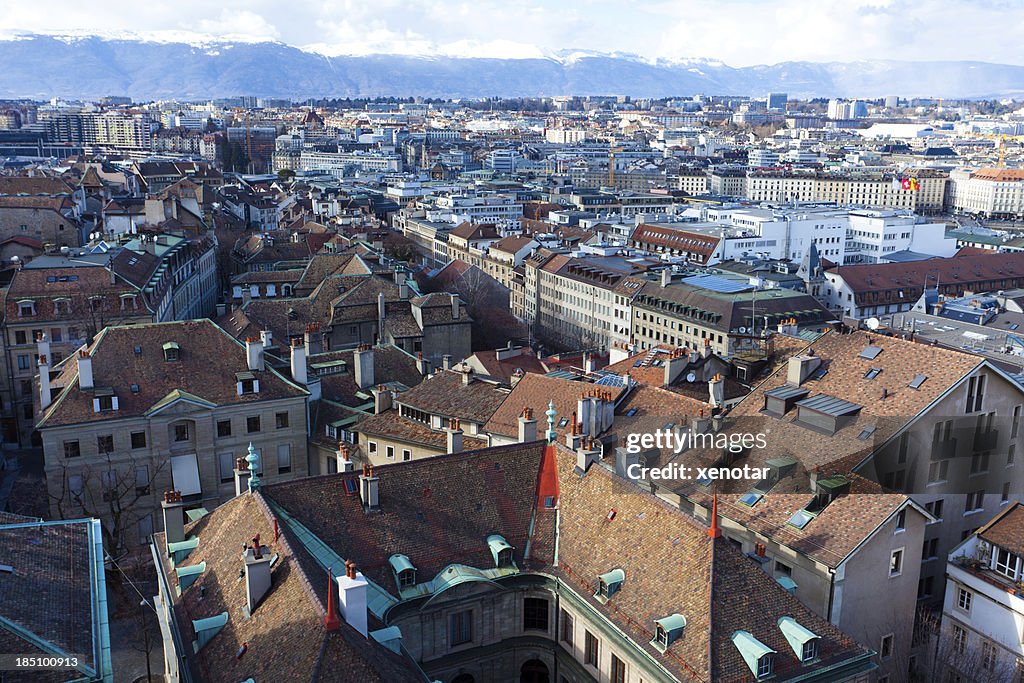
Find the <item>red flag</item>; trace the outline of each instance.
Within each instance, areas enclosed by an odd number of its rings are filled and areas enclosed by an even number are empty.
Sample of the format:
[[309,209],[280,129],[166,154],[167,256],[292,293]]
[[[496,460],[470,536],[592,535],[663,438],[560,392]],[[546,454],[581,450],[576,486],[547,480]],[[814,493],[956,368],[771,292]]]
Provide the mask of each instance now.
[[901,188],[905,190],[910,190],[911,188],[911,179],[907,178],[902,178],[901,181]]

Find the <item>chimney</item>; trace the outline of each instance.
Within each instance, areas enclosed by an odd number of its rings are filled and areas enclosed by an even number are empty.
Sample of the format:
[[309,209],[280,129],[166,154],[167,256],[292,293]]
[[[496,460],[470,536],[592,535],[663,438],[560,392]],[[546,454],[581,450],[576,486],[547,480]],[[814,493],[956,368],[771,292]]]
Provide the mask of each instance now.
[[708,358],[712,355],[712,351],[710,339],[706,338],[704,340],[703,357]]
[[592,403],[588,395],[585,392],[578,400],[576,414],[581,425],[582,423],[582,434],[587,435],[591,435],[590,429],[591,421],[591,415]]
[[629,453],[628,448],[621,446],[615,448],[615,469],[617,474],[623,478],[632,481],[639,479],[639,476],[630,476],[630,465],[639,464],[639,453]]
[[335,611],[334,605],[335,601],[334,597],[335,583],[332,568],[328,568],[329,587],[327,597],[328,603],[326,613],[323,620],[324,629],[327,631],[337,631],[340,627],[340,619]]
[[308,372],[306,360],[306,350],[301,340],[297,339],[292,340],[291,353],[291,374],[293,381],[304,386],[308,385]]
[[669,357],[664,366],[664,385],[671,385],[681,374],[689,363],[689,358],[684,349],[674,349],[669,355]]
[[271,555],[269,547],[260,545],[259,534],[252,539],[254,544],[246,550],[244,559],[247,603],[250,616],[271,587]]
[[788,362],[786,379],[787,383],[797,386],[801,385],[820,365],[821,361],[820,357],[811,355],[798,355],[790,358]]
[[457,294],[451,294],[452,316],[452,320],[458,320],[460,317],[460,300]]
[[719,408],[723,406],[724,402],[724,381],[721,374],[716,374],[709,382],[709,403],[712,407]]
[[722,533],[718,523],[718,513],[717,492],[713,497],[713,502],[711,514],[710,525],[707,534],[709,538],[716,539],[721,537]]
[[418,372],[423,376],[429,375],[431,370],[431,364],[429,359],[424,358],[422,352],[418,352],[416,362]]
[[272,346],[272,333],[270,329],[260,331],[260,338],[265,351]]
[[702,434],[707,433],[710,425],[710,419],[704,416],[704,412],[702,409],[698,417],[693,418],[691,428],[694,434]]
[[384,321],[386,317],[386,302],[383,292],[379,292],[378,295],[377,305],[378,309],[378,333],[379,337],[378,342],[382,344],[384,333]]
[[452,418],[449,422],[448,426],[445,431],[447,436],[447,452],[449,454],[462,452],[463,448],[463,432],[461,429],[459,420]]
[[165,491],[161,505],[163,513],[165,537],[166,543],[178,543],[185,540],[184,523],[184,504],[179,490]]
[[381,385],[377,385],[371,392],[374,398],[374,414],[381,414],[391,409],[392,405],[392,395],[391,390]]
[[671,284],[672,278],[671,270],[668,268],[664,268],[661,272],[661,280],[660,284],[663,288]]
[[403,278],[402,282],[399,283],[399,298],[403,300],[408,300],[410,295],[409,291],[409,287],[406,280]]
[[500,361],[521,355],[522,351],[521,347],[514,347],[510,340],[505,348],[497,349],[495,351],[495,356],[496,360]]
[[363,344],[358,347],[354,353],[355,368],[354,369],[356,385],[361,389],[365,389],[374,385],[374,354],[373,347],[367,344]]
[[373,469],[372,465],[364,464],[363,472],[360,476],[360,495],[364,508],[368,511],[374,511],[379,509],[379,478],[373,474]]
[[818,493],[818,488],[817,483],[820,476],[820,467],[816,467],[808,472],[809,479],[809,483],[810,489],[812,493]]
[[336,457],[337,471],[341,473],[353,472],[354,467],[353,463],[350,457],[349,448],[345,445],[340,443],[336,451]]
[[264,346],[258,338],[250,337],[245,339],[245,345],[247,357],[247,366],[250,371],[260,371],[264,370],[264,361],[263,352]]
[[467,363],[464,361],[458,365],[457,371],[461,374],[462,384],[467,387],[472,381],[473,368]]
[[88,350],[80,350],[78,358],[78,363],[79,381],[80,389],[86,390],[90,390],[94,388],[94,382],[91,356]]
[[37,350],[37,354],[40,356],[45,356],[49,358],[51,354],[50,345],[48,337],[45,332],[41,332],[36,336]]
[[585,373],[590,374],[595,372],[596,368],[596,363],[591,353],[589,352],[584,352],[583,357],[583,369]]
[[442,355],[442,368],[445,370],[452,370],[452,356],[448,354]]
[[537,441],[537,421],[534,417],[532,408],[525,407],[518,419],[518,441],[521,443]]
[[249,490],[248,484],[251,473],[248,468],[248,464],[245,458],[237,458],[235,462],[234,478],[235,484],[235,496],[241,495]]
[[695,348],[689,351],[689,359],[690,363],[695,363],[699,361],[701,357],[701,355],[698,350]]
[[367,605],[368,583],[362,574],[358,572],[354,562],[350,560],[345,562],[346,574],[337,578],[339,593],[339,602],[341,615],[347,623],[366,637],[368,633],[367,620]]
[[592,464],[600,459],[600,448],[598,443],[591,437],[586,437],[582,442],[580,448],[576,450],[577,456],[577,463],[576,472],[581,475],[587,472],[587,471]]
[[323,339],[319,323],[311,323],[306,326],[304,334],[304,342],[307,357],[318,354],[323,353]]
[[582,423],[578,422],[576,418],[576,413],[572,413],[570,428],[566,435],[566,446],[575,452],[579,448],[584,438],[583,433]]
[[510,377],[510,386],[514,388],[523,377],[525,375],[524,371],[520,368],[516,368]]

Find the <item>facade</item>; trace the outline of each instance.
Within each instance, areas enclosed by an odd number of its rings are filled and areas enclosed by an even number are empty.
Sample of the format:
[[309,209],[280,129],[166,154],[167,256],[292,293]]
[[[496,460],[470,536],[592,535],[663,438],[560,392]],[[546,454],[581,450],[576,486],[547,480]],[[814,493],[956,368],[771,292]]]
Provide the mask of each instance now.
[[50,372],[44,352],[40,348],[40,377],[49,379],[40,386],[39,423],[52,516],[67,517],[94,514],[102,520],[112,551],[131,549],[154,533],[159,491],[173,488],[181,492],[187,508],[211,509],[234,495],[233,471],[236,459],[245,455],[250,443],[262,457],[264,479],[271,482],[307,474],[307,391],[265,364],[262,341],[239,343],[208,320],[180,322],[108,327],[90,344]]
[[957,169],[950,173],[950,208],[956,212],[989,218],[1019,220],[1024,214],[1024,171],[1014,169],[995,168]]
[[918,190],[903,189],[902,184],[891,175],[877,174],[802,173],[774,170],[753,170],[745,175],[742,191],[733,193],[755,201],[783,202],[794,201],[828,202],[840,205],[886,208],[908,209],[920,213],[937,213],[943,210],[949,178],[945,172],[923,169],[907,169],[902,175],[918,179]]

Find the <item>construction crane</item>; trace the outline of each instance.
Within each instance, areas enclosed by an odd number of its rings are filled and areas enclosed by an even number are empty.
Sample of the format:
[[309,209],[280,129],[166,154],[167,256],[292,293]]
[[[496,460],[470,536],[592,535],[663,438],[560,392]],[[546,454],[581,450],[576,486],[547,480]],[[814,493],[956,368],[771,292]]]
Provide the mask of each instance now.
[[610,147],[608,152],[609,166],[608,183],[611,188],[615,188],[614,178],[615,180],[615,153],[623,151],[623,147]]

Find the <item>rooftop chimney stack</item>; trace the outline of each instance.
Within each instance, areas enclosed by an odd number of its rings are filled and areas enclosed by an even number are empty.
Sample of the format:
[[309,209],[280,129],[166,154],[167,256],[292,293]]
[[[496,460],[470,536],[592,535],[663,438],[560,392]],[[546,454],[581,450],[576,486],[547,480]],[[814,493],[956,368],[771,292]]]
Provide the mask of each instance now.
[[576,470],[578,474],[585,474],[591,465],[600,459],[600,444],[591,437],[586,437],[582,442],[580,447],[577,451],[577,465]]
[[271,587],[271,566],[272,556],[268,547],[260,545],[258,534],[253,540],[253,545],[247,549],[244,557],[247,605],[250,616]]
[[452,356],[448,354],[442,355],[442,368],[445,370],[452,370]]
[[704,340],[703,357],[708,358],[712,355],[713,351],[711,345],[710,339],[706,338]]
[[461,428],[459,420],[452,418],[449,422],[446,432],[447,440],[447,452],[449,454],[462,452],[463,448],[463,432]]
[[661,270],[661,280],[660,284],[663,288],[671,284],[672,278],[671,271],[668,267]]
[[339,444],[339,445],[336,451],[336,457],[337,471],[341,473],[353,472],[354,465],[350,457],[350,453],[347,445]]
[[460,319],[460,300],[457,294],[451,294],[452,318],[454,320]]
[[668,386],[675,382],[688,365],[690,360],[686,351],[682,349],[674,349],[670,354],[664,365],[664,385]]
[[797,386],[801,385],[821,364],[821,358],[815,355],[805,354],[791,357],[788,361],[786,381],[790,384]]
[[264,366],[263,345],[259,339],[255,337],[250,337],[245,339],[245,343],[247,358],[247,366],[250,371],[264,371]]
[[52,402],[52,397],[50,377],[49,358],[48,354],[41,354],[38,357],[40,405],[41,410],[45,410]]
[[721,374],[716,374],[709,382],[709,402],[712,407],[719,408],[723,406],[724,402],[724,381]]
[[579,449],[583,439],[583,424],[577,421],[576,412],[572,413],[568,432],[566,434],[566,446],[574,451]]
[[306,350],[301,340],[297,339],[292,340],[291,353],[291,372],[292,378],[295,382],[304,386],[308,385],[308,372],[306,358]]
[[50,345],[48,337],[45,332],[41,332],[36,336],[37,350],[37,354],[40,356],[46,356],[48,359],[51,355]]
[[323,336],[321,332],[319,323],[314,323],[307,324],[304,334],[304,342],[307,357],[318,354],[323,353]]
[[365,638],[368,634],[367,617],[368,600],[367,602],[368,583],[361,572],[357,571],[355,564],[350,559],[346,564],[346,574],[337,578],[339,594],[340,613],[347,623],[361,633]]
[[166,543],[178,543],[185,540],[184,523],[184,504],[179,490],[165,491],[161,504],[164,522],[165,539]]
[[367,344],[363,344],[358,347],[354,353],[354,369],[356,385],[361,389],[365,389],[374,385],[374,352],[373,347]]
[[462,384],[467,387],[472,381],[473,369],[474,368],[464,361],[458,366],[458,372],[461,374]]
[[537,441],[537,421],[534,417],[532,408],[525,407],[518,419],[518,441],[522,443]]
[[238,496],[249,491],[248,483],[251,473],[248,468],[248,464],[245,458],[237,458],[235,462],[234,476],[235,486],[235,495]]
[[372,465],[364,464],[363,472],[360,476],[360,496],[365,510],[370,511],[374,511],[379,509],[379,477],[374,475]]
[[392,405],[392,393],[390,389],[381,385],[377,385],[371,392],[374,398],[374,414],[378,415],[391,409]]
[[269,349],[272,345],[272,331],[268,329],[260,331],[260,338],[264,348],[264,350]]
[[594,373],[596,370],[596,362],[593,356],[590,352],[584,352],[583,357],[583,369],[585,373],[590,374]]
[[423,376],[429,375],[431,370],[431,362],[423,356],[422,352],[418,352],[416,362],[418,372]]
[[[616,472],[620,477],[632,481],[638,480],[639,476],[630,476],[630,465],[639,464],[639,453],[629,453],[628,448],[621,446],[615,448],[615,466]],[[634,467],[634,474],[636,474]]]
[[94,388],[94,383],[92,361],[89,351],[84,349],[79,352],[78,361],[79,383],[80,389],[86,390],[90,390]]
[[589,397],[585,391],[578,400],[576,414],[583,428],[582,435],[590,435],[591,415],[592,403]]

